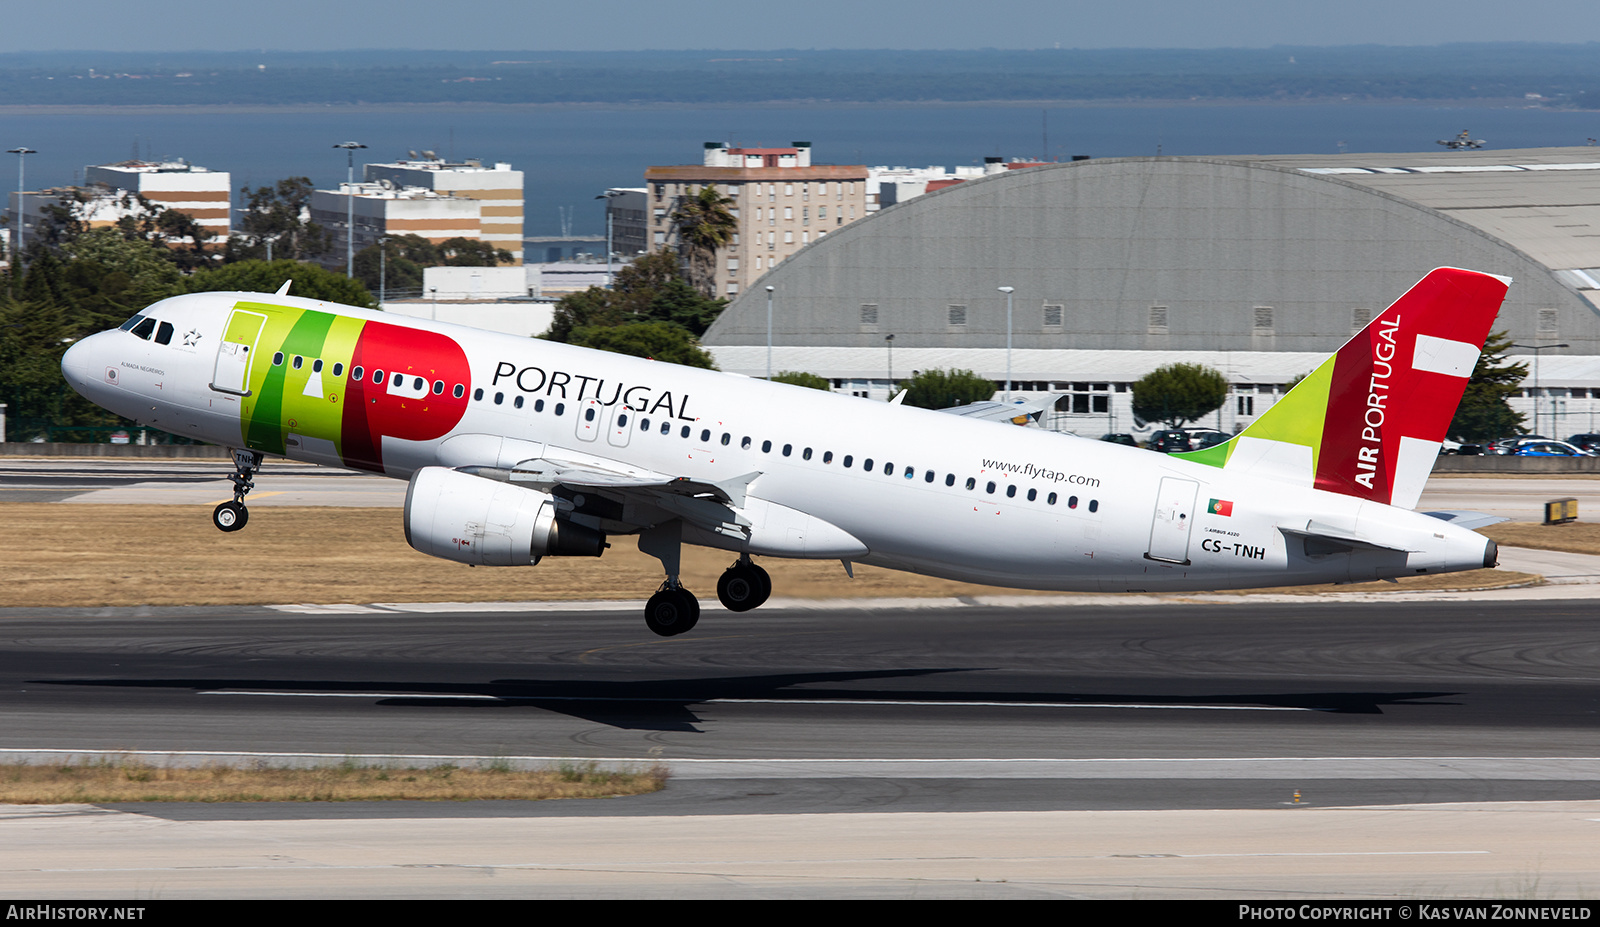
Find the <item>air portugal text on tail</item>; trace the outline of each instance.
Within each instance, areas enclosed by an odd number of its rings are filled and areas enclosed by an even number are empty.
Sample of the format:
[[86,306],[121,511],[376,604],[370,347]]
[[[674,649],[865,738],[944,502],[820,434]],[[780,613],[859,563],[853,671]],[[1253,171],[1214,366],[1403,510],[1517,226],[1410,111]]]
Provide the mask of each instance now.
[[1248,471],[1367,500],[1408,508],[1416,505],[1510,282],[1508,278],[1452,268],[1440,268],[1428,274],[1235,439],[1213,450],[1183,456],[1231,470]]
[[64,376],[86,398],[128,419],[233,449],[235,496],[212,512],[216,527],[235,532],[248,522],[244,500],[265,454],[369,471],[409,481],[402,521],[409,544],[427,555],[479,566],[533,565],[546,558],[601,555],[618,536],[635,535],[642,551],[660,560],[666,580],[645,606],[646,624],[658,634],[677,635],[696,626],[699,602],[678,580],[682,543],[728,550],[737,558],[717,583],[717,598],[731,612],[758,608],[773,590],[755,556],[842,560],[845,573],[858,563],[998,586],[1084,591],[1177,591],[1356,581],[1493,566],[1495,545],[1460,521],[1409,510],[1416,502],[1507,287],[1505,279],[1446,267],[1432,272],[1238,436],[1212,449],[1172,456],[1006,424],[1016,415],[947,414],[309,300],[278,293],[196,293],[157,302],[117,329],[81,339],[62,358]]

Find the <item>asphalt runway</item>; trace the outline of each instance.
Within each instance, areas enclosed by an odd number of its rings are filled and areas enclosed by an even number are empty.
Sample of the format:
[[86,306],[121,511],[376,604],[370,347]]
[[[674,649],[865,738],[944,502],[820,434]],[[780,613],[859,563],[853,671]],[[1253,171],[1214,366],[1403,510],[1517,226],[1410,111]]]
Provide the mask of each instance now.
[[1474,604],[1164,605],[1157,607],[762,610],[745,616],[709,611],[694,633],[654,639],[631,608],[508,613],[453,610],[301,614],[272,608],[6,611],[0,618],[0,749],[37,760],[141,749],[189,763],[227,754],[321,759],[408,755],[428,765],[471,757],[667,764],[673,778],[660,794],[591,802],[0,806],[0,896],[69,898],[188,897],[1002,898],[1053,897],[1293,898],[1566,897],[1592,893],[1600,863],[1600,697],[1592,600]]
[[[608,813],[704,813],[708,807],[784,812],[813,807],[820,787],[844,807],[1016,809],[1279,807],[1299,788],[1304,804],[1600,799],[1600,644],[1590,600],[1383,607],[1330,604],[1076,608],[709,611],[695,632],[671,640],[651,636],[633,610],[296,615],[267,608],[7,611],[0,622],[0,749],[33,750],[568,758],[667,764],[686,787],[608,808]],[[527,814],[569,813],[554,804],[528,807]],[[790,790],[788,780],[827,781]]]

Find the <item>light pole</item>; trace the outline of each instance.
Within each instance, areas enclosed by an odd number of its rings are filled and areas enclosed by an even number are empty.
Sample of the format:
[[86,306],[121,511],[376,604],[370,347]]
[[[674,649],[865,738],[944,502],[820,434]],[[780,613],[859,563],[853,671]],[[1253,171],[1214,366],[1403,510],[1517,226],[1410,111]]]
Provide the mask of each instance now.
[[25,216],[25,206],[23,193],[25,189],[24,176],[25,155],[38,152],[33,149],[20,146],[6,151],[18,155],[17,217],[17,233],[13,248],[13,269],[20,265],[24,234]]
[[1545,349],[1570,347],[1569,343],[1562,343],[1543,345],[1530,345],[1513,343],[1509,347],[1531,350],[1535,352],[1534,376],[1534,434],[1540,434],[1540,427],[1539,422],[1540,412],[1539,362],[1540,352]]
[[346,230],[347,246],[347,277],[353,277],[353,241],[354,237],[353,216],[354,193],[353,176],[353,160],[354,150],[367,148],[364,144],[348,141],[332,146],[337,149],[345,149],[347,153],[347,226]]
[[767,351],[766,378],[769,382],[772,377],[773,320],[773,300],[774,286],[768,284],[765,288],[767,296]]
[[999,286],[998,291],[1006,295],[1007,310],[1006,315],[1007,320],[1006,331],[1006,362],[1005,401],[1009,403],[1011,399],[1012,382],[1011,378],[1012,356],[1013,286]]
[[885,338],[887,349],[887,359],[888,381],[889,397],[892,401],[894,394],[894,387],[892,357],[892,350],[895,334],[888,334]]
[[378,242],[380,249],[380,293],[379,308],[381,309],[386,298],[386,244],[389,239],[386,237],[380,237]]
[[624,191],[612,189],[594,198],[606,200],[607,266],[607,289],[613,288],[614,280],[612,269],[614,249],[613,240],[613,212],[611,200],[625,195]]

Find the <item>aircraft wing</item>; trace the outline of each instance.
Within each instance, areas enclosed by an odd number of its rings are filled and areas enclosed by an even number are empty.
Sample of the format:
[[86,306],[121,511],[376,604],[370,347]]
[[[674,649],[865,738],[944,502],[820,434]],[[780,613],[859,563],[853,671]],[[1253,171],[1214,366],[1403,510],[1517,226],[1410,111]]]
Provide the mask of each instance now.
[[725,481],[710,482],[623,466],[609,467],[604,459],[567,460],[547,456],[517,463],[510,468],[466,467],[465,471],[547,492],[560,490],[601,495],[616,504],[609,506],[582,505],[578,511],[588,508],[614,532],[635,530],[677,517],[706,531],[731,537],[747,537],[751,523],[738,509],[746,503],[746,488],[760,473],[754,472]]
[[1020,425],[1026,424],[1028,420],[1035,420],[1054,403],[1054,397],[1043,399],[1020,400],[1012,403],[993,401],[984,401],[937,410],[944,413],[977,419],[1011,423]]

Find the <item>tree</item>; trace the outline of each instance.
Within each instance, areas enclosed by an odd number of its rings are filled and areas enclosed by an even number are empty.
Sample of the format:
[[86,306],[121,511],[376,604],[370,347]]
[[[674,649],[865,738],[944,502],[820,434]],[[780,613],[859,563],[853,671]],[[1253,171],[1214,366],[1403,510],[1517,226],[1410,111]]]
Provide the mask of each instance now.
[[456,237],[441,242],[437,247],[443,266],[466,266],[489,267],[512,263],[515,259],[509,251],[497,248],[486,241]]
[[906,391],[904,404],[929,409],[943,409],[992,399],[997,390],[995,383],[969,370],[949,370],[931,369],[919,373],[902,383]]
[[738,221],[729,210],[735,201],[719,192],[715,185],[709,185],[681,200],[670,217],[677,232],[687,267],[688,279],[697,290],[708,298],[715,297],[714,284],[717,252],[729,243],[738,228]]
[[698,346],[693,336],[679,325],[662,321],[641,321],[615,326],[596,326],[580,328],[573,331],[569,343],[580,346],[704,369],[717,369],[710,355]]
[[1132,387],[1132,411],[1141,420],[1164,422],[1172,428],[1178,428],[1220,408],[1228,394],[1228,382],[1220,372],[1200,364],[1179,363],[1161,367],[1135,382]]
[[276,259],[310,260],[326,253],[332,249],[332,236],[309,218],[309,206],[314,188],[308,177],[291,177],[279,181],[273,187],[241,188],[247,199],[236,233],[230,237],[227,261],[258,260],[269,257]]
[[[385,237],[381,244],[375,242],[354,255],[354,276],[371,292],[405,290],[421,291],[424,285],[424,268],[444,263],[438,247],[426,239],[414,234]],[[384,278],[380,286],[380,275]]]
[[784,371],[772,376],[771,382],[784,383],[801,387],[826,391],[831,391],[831,384],[829,380],[813,373],[792,371]]
[[1519,433],[1524,425],[1524,416],[1512,410],[1506,400],[1518,390],[1528,371],[1526,363],[1506,363],[1505,352],[1511,345],[1511,339],[1506,331],[1492,333],[1486,340],[1448,431],[1451,437],[1459,441],[1477,443]]
[[187,292],[234,291],[272,294],[286,281],[292,281],[290,295],[326,301],[364,308],[379,308],[367,289],[354,279],[328,271],[317,265],[289,260],[241,261],[197,272],[187,280]]
[[726,304],[723,300],[708,299],[683,281],[675,252],[667,249],[640,258],[618,272],[612,288],[591,287],[578,293],[569,294],[558,301],[548,340],[570,341],[574,330],[585,327],[621,325],[641,321],[663,321],[677,324],[696,337],[704,333]]

